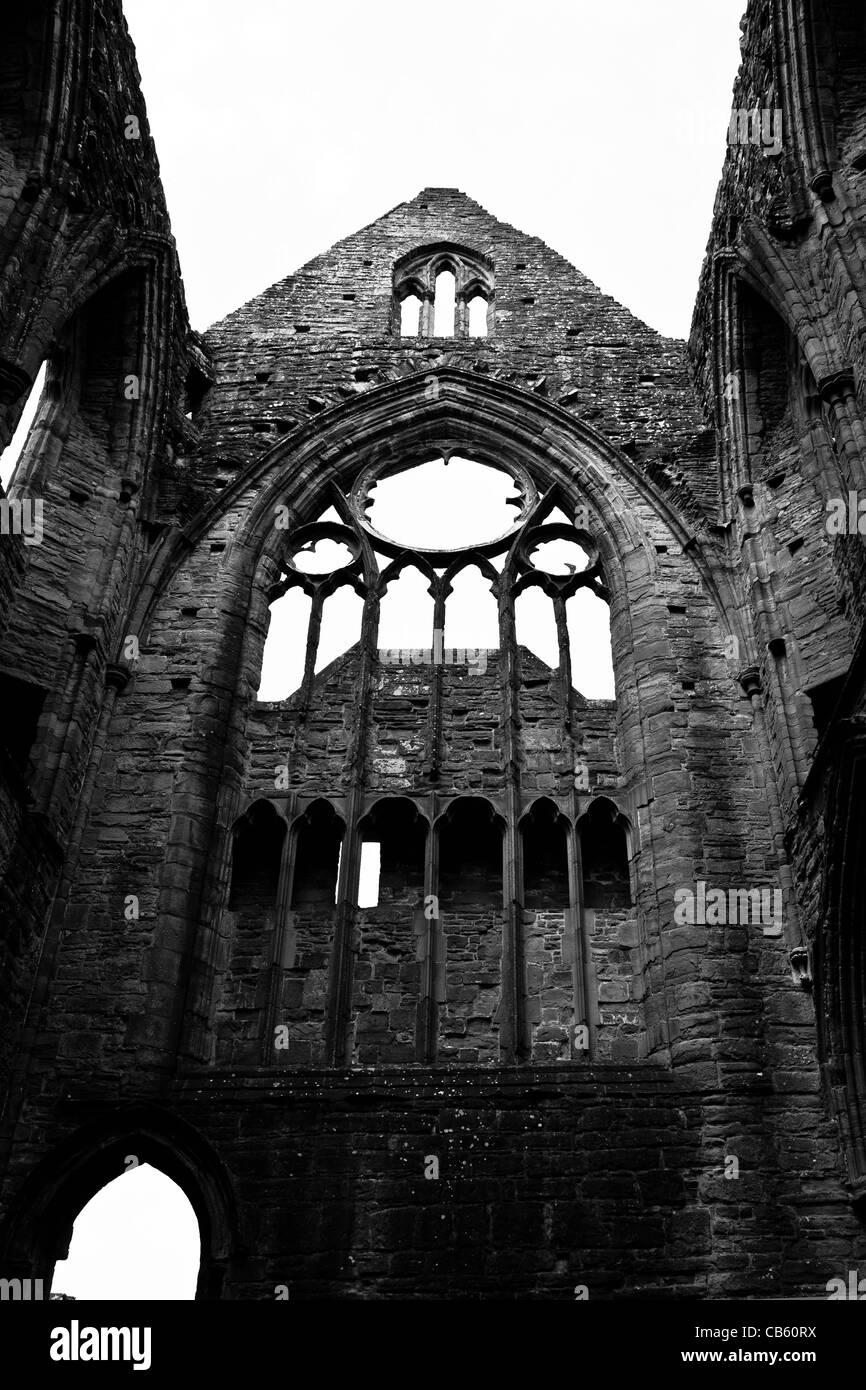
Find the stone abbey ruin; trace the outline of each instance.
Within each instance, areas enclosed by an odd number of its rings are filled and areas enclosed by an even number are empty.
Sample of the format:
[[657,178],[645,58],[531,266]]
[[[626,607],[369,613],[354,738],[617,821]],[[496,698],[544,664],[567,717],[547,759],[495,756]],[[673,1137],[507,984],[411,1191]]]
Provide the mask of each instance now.
[[[8,445],[42,364],[46,384],[0,512],[0,944],[0,1275],[49,1280],[83,1205],[136,1154],[180,1184],[200,1220],[200,1299],[433,1298],[635,1299],[826,1298],[828,1282],[866,1264],[866,643],[866,39],[863,0],[750,0],[730,131],[689,343],[659,337],[537,238],[503,224],[458,189],[426,188],[199,334],[191,329],[133,51],[119,0],[32,0],[6,14],[0,58],[0,445]],[[504,525],[480,514],[464,547],[378,524],[377,497],[441,461],[482,472],[508,493]],[[589,698],[582,688],[581,614],[608,613],[616,698]],[[292,608],[298,681],[277,700],[258,697],[271,615]],[[430,612],[417,652],[382,643],[379,624],[397,585],[411,581]],[[471,572],[491,605],[496,638],[476,652],[449,640],[451,613]],[[520,634],[527,595],[555,631],[559,662],[541,661]],[[320,637],[338,602],[357,625],[342,651],[322,664]],[[379,847],[378,891],[359,891],[371,846]],[[544,566],[539,557],[565,546],[577,562]]]

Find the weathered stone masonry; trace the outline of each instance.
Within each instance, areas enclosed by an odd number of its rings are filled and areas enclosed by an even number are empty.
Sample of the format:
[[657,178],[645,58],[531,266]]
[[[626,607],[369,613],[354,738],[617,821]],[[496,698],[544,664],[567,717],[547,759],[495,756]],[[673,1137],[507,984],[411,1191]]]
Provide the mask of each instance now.
[[[12,21],[0,71],[2,249],[0,255],[0,430],[8,441],[42,360],[47,384],[10,496],[44,499],[43,544],[0,537],[0,683],[6,715],[0,774],[4,1273],[48,1277],[83,1203],[135,1153],[165,1169],[187,1191],[202,1224],[201,1297],[269,1298],[281,1283],[296,1297],[569,1297],[580,1283],[595,1297],[823,1296],[828,1280],[866,1259],[860,1215],[866,1180],[862,911],[862,539],[827,534],[826,500],[864,486],[863,367],[866,32],[854,2],[757,0],[748,7],[734,107],[781,107],[785,140],[778,158],[747,145],[728,149],[689,346],[657,336],[537,239],[502,223],[456,189],[426,189],[197,336],[190,329],[131,46],[118,3],[53,0]],[[368,488],[395,469],[450,453],[506,470],[521,493],[512,533],[461,553],[410,551],[369,531]],[[379,605],[404,565],[426,574],[439,625],[449,586],[470,562],[486,576],[496,603],[500,642],[482,664],[385,661],[376,642]],[[359,641],[316,675],[313,643],[300,689],[277,703],[256,700],[272,601],[292,586],[309,594],[315,624],[340,583],[363,603]],[[515,641],[515,600],[539,584],[563,623],[565,598],[587,583],[609,601],[616,701],[586,700],[568,643],[554,671]],[[678,893],[707,888],[781,891],[782,924],[682,918]],[[573,520],[590,569],[560,581],[533,570],[533,547]],[[344,572],[320,581],[293,566],[300,544],[340,537],[352,556]],[[456,336],[433,337],[433,287],[442,268],[457,278]],[[356,906],[364,843],[382,846],[378,905]],[[420,333],[401,337],[401,298],[420,300]],[[474,297],[486,304],[487,337],[468,336]]]

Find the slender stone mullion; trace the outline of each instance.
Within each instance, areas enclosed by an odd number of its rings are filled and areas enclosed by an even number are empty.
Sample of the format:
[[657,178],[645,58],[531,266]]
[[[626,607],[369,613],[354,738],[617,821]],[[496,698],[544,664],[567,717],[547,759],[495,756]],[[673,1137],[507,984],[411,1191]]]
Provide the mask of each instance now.
[[313,596],[308,625],[304,672],[301,689],[300,712],[301,719],[305,717],[310,701],[321,629],[321,622],[324,603],[324,599],[321,588],[317,586]]
[[[262,1040],[262,1055],[264,1063],[273,1062],[274,1035],[283,996],[282,984],[285,978],[292,926],[290,903],[292,899],[294,876],[297,851],[297,834],[291,829],[287,829],[283,843],[277,892],[273,952],[269,974],[268,993]],[[296,799],[294,795],[289,798],[288,823],[292,822]]]
[[347,756],[348,793],[346,800],[346,817],[338,883],[326,1029],[326,1057],[334,1065],[344,1065],[346,1061],[346,1029],[350,1015],[352,983],[352,956],[356,923],[361,841],[359,827],[365,797],[365,765],[373,670],[376,654],[379,608],[379,597],[372,583],[366,591],[361,633],[357,708],[353,734]]
[[513,1063],[523,1059],[527,1050],[523,1032],[523,975],[521,946],[522,922],[520,836],[518,829],[520,810],[520,792],[514,775],[507,775],[506,814],[503,867],[505,910],[505,940],[503,944],[502,990],[504,1007],[501,1025],[504,1061]]
[[[570,825],[567,836],[567,863],[569,898],[566,929],[571,935],[574,1024],[589,1027],[586,955],[586,930],[583,903],[583,876],[579,834],[574,825]],[[567,622],[566,600],[559,592],[553,599],[559,649],[561,702],[563,739],[563,755],[574,788],[575,740],[571,716],[572,667]],[[575,1036],[573,1030],[570,1040],[570,1056],[575,1057]],[[589,1048],[578,1050],[577,1056],[588,1057]]]
[[720,430],[721,467],[720,486],[723,502],[730,511],[734,508],[737,490],[742,485],[750,484],[750,458],[743,398],[743,373],[733,369],[733,364],[742,360],[738,336],[740,321],[737,278],[730,272],[729,263],[725,262],[721,267],[721,306],[722,321],[719,332],[722,380],[721,385],[723,427],[726,422],[730,428]]
[[560,692],[561,710],[564,730],[567,736],[571,731],[571,702],[570,698],[571,682],[571,669],[570,646],[567,625],[566,602],[562,594],[557,592],[553,600],[554,611],[558,642],[559,656]]
[[434,792],[429,799],[429,819],[425,853],[424,888],[423,960],[420,1003],[416,1031],[416,1061],[421,1062],[435,1061],[438,1045],[437,984],[437,966],[444,953],[444,942],[441,926],[439,904],[439,834],[436,822],[439,806],[439,797]]
[[431,656],[432,666],[428,712],[427,751],[427,776],[432,781],[437,781],[441,772],[442,738],[444,636],[446,602],[446,592],[443,586],[437,586],[434,595],[434,613]]
[[342,846],[337,891],[337,903],[334,921],[334,949],[332,953],[332,978],[326,1034],[327,1060],[335,1065],[344,1065],[346,1061],[346,1026],[350,1011],[351,987],[351,959],[354,937],[360,865],[360,835],[356,823],[358,806],[351,796],[347,809],[347,817]]
[[[579,829],[570,823],[567,835],[567,865],[569,892],[569,928],[572,933],[572,970],[574,1013],[574,1022],[576,1026],[584,1025],[590,1031],[586,949],[587,938],[583,898],[583,871]],[[570,1043],[570,1056],[576,1056],[573,1031]],[[588,1058],[591,1052],[587,1049],[577,1049],[577,1055]]]
[[514,1063],[525,1056],[523,971],[521,953],[522,884],[519,823],[521,809],[519,727],[519,657],[516,641],[513,597],[508,568],[501,581],[499,608],[503,712],[502,735],[505,788],[506,823],[503,850],[503,900],[504,918],[502,960],[500,1042],[502,1056],[505,1063]]

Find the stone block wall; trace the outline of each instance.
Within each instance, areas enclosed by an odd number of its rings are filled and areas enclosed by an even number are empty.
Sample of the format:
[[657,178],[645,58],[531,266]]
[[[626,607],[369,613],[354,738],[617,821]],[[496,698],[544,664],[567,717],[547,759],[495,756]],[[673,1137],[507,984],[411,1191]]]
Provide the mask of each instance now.
[[[46,541],[27,552],[1,541],[0,576],[10,607],[0,633],[0,676],[40,689],[29,769],[0,763],[4,1008],[10,1070],[2,1132],[3,1269],[49,1272],[79,1207],[135,1143],[190,1193],[205,1234],[201,1296],[385,1297],[598,1297],[812,1297],[866,1252],[856,1206],[865,1189],[862,1076],[864,961],[859,932],[863,744],[862,571],[858,537],[831,538],[822,524],[828,487],[859,487],[863,469],[862,284],[853,250],[862,240],[863,47],[853,3],[749,5],[736,102],[782,101],[789,141],[777,162],[746,146],[728,152],[688,351],[633,318],[539,240],[502,223],[457,189],[426,189],[241,307],[199,339],[190,332],[132,52],[118,4],[81,0],[63,8],[42,2],[14,21],[0,70],[0,109],[9,115],[0,291],[0,385],[8,438],[40,361],[49,358],[48,388],[16,482],[47,502]],[[284,574],[287,536],[334,505],[365,547],[353,490],[366,470],[454,452],[499,466],[584,524],[609,601],[616,700],[589,700],[515,642],[507,583],[499,591],[501,643],[484,664],[389,665],[376,645],[377,584],[364,569],[361,638],[283,702],[257,701],[270,601]],[[458,247],[492,275],[488,338],[400,338],[394,267]],[[772,923],[680,912],[682,895],[700,890],[779,892],[782,910]],[[363,844],[382,845],[378,904],[356,905]],[[145,133],[134,151],[121,144],[127,113]],[[67,236],[94,219],[77,259]],[[773,65],[796,49],[809,63]]]

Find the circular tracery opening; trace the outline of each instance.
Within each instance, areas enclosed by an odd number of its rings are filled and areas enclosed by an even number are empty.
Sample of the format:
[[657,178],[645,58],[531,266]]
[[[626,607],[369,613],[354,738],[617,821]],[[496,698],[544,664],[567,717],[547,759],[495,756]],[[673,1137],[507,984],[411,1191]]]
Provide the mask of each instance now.
[[565,576],[583,571],[589,566],[590,560],[586,550],[575,541],[560,538],[545,540],[536,545],[529,555],[529,559],[533,568],[554,576]]
[[374,476],[360,492],[365,521],[375,534],[399,545],[427,551],[456,550],[491,544],[511,532],[522,517],[526,501],[526,488],[507,470],[461,456],[440,457]]
[[327,538],[311,542],[293,552],[290,558],[294,567],[304,573],[315,574],[326,574],[345,567],[350,564],[354,558],[352,551],[345,543]]
[[285,563],[288,568],[318,578],[349,568],[359,560],[360,549],[357,539],[345,526],[321,520],[317,523],[302,527],[295,532],[287,549]]
[[578,582],[576,576],[582,576],[580,584],[589,583],[594,585],[600,581],[601,574],[597,544],[592,536],[568,523],[553,520],[531,528],[521,538],[518,557],[525,574],[533,571],[549,577],[549,582],[568,587],[572,581]]

